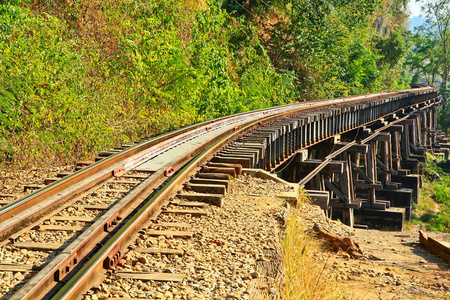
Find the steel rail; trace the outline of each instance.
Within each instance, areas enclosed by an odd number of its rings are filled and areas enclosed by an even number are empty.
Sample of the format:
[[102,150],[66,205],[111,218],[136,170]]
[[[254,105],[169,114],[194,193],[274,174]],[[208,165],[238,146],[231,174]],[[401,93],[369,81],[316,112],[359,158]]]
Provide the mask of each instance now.
[[207,122],[185,128],[160,136],[111,156],[83,169],[60,180],[19,200],[0,208],[0,241],[7,239],[12,233],[17,232],[19,228],[23,227],[36,220],[47,212],[51,211],[54,206],[60,205],[70,198],[112,177],[112,172],[119,168],[125,171],[132,169],[140,163],[186,140],[190,139],[193,135],[202,133],[206,131],[214,129],[227,124],[257,117],[271,115],[282,111],[286,111],[298,107],[307,107],[305,103],[301,103],[244,113]]
[[234,122],[273,115],[282,112],[293,111],[297,109],[316,109],[332,105],[348,104],[360,101],[375,99],[388,95],[393,96],[398,95],[404,97],[426,93],[437,89],[429,88],[377,93],[373,94],[312,102],[298,103],[229,116],[184,128],[170,133],[159,136],[118,153],[80,170],[48,186],[7,205],[0,208],[0,241],[7,239],[12,234],[29,224],[38,220],[44,215],[74,196],[112,177],[114,170],[121,169],[125,171],[131,169],[138,164],[143,161],[197,134]]
[[[430,92],[430,88],[420,89],[410,90],[351,97],[343,99],[336,99],[305,103],[295,104],[251,112],[223,118],[182,129],[156,138],[133,147],[110,157],[100,162],[69,176],[66,180],[53,184],[46,189],[37,192],[24,198],[42,197],[48,206],[55,204],[44,198],[45,190],[51,195],[51,189],[59,183],[74,184],[75,185],[57,194],[57,200],[62,201],[66,198],[79,193],[94,185],[93,180],[97,183],[112,177],[112,171],[119,167],[124,170],[129,170],[153,156],[190,138],[194,135],[235,122],[244,121],[248,124],[262,122],[261,117],[267,121],[275,119],[285,115],[297,113],[306,110],[315,110],[334,105],[348,104],[366,100],[376,99],[387,95],[405,97]],[[99,239],[103,238],[112,227],[113,222],[117,222],[119,216],[127,214],[138,203],[145,198],[167,178],[164,173],[163,167],[146,180],[123,201],[118,204],[115,208],[92,225],[89,230],[82,234],[84,240],[77,239],[78,243],[73,243],[60,254],[56,260],[43,269],[44,279],[36,277],[36,280],[32,279],[26,286],[31,286],[26,295],[31,298],[44,293],[55,284],[54,274],[59,271],[61,277],[67,274],[66,267],[70,270],[89,253]],[[169,162],[166,166],[173,166],[178,169],[204,148],[205,144],[194,152],[176,161]],[[240,129],[232,135],[241,134],[244,129]],[[20,299],[24,299],[25,295],[21,294]],[[36,210],[42,207],[40,202]],[[94,172],[100,170],[98,174]],[[128,205],[133,202],[133,206]]]
[[[136,206],[156,189],[166,178],[163,171],[170,166],[177,170],[205,147],[209,145],[203,145],[198,148],[196,152],[192,152],[185,156],[170,162],[150,176],[149,178],[139,184],[136,188],[93,224],[73,242],[60,254],[19,290],[11,299],[28,299],[45,295],[51,289],[59,282],[55,278],[55,273],[59,279],[71,272],[82,259],[90,252],[92,248],[104,238],[112,228],[111,224],[117,223],[117,217],[126,215],[132,211]],[[291,110],[287,112],[268,117],[263,117],[267,120],[272,120],[278,118],[283,115],[293,113]],[[248,121],[251,123],[261,122],[261,119]],[[330,104],[324,103],[316,107],[326,106]],[[240,134],[242,130],[237,131],[233,134]],[[217,136],[216,140],[221,138],[223,136]],[[298,111],[306,108],[301,107]],[[108,232],[104,228],[109,228]],[[306,106],[307,110],[311,107]]]
[[[132,239],[138,230],[139,230],[154,217],[164,200],[175,194],[181,184],[185,182],[189,177],[193,173],[216,152],[227,143],[262,120],[257,120],[252,123],[217,142],[212,146],[205,150],[192,161],[177,175],[154,196],[150,199],[140,211],[130,219],[130,221],[119,230],[116,235],[107,241],[105,245],[77,272],[58,292],[53,299],[73,299],[81,296],[81,293],[87,289],[94,282],[96,275],[104,273],[104,262],[111,253],[121,253],[119,256],[123,255],[123,250]],[[278,118],[289,113],[277,115],[265,119],[266,122],[273,119]],[[314,108],[326,107],[330,104],[327,103]],[[289,114],[294,112],[290,111]]]
[[[162,183],[167,179],[164,172],[169,166],[177,170],[199,153],[205,149],[209,144],[197,146],[197,149],[185,155],[167,163],[139,185],[106,213],[103,215],[76,239],[53,260],[48,264],[19,290],[13,295],[11,299],[30,299],[43,296],[57,285],[62,278],[74,270],[79,262],[114,228],[113,224],[119,224],[118,216],[121,220],[135,208]],[[289,111],[286,113],[280,113],[263,119],[272,120],[278,118],[283,115],[293,113]],[[248,121],[246,125],[261,122],[261,119]],[[215,137],[210,143],[223,137],[224,133]],[[240,134],[243,130],[233,131],[234,135]]]
[[[99,275],[104,273],[104,263],[108,256],[111,252],[124,251],[134,238],[135,234],[148,223],[157,216],[159,207],[161,207],[163,202],[171,196],[175,196],[180,186],[189,179],[191,175],[198,171],[218,150],[244,132],[257,125],[261,120],[257,120],[247,125],[239,130],[228,135],[215,142],[192,160],[140,209],[117,233],[105,243],[103,247],[97,251],[95,255],[87,262],[82,267],[51,299],[79,299],[84,291],[88,289]],[[282,114],[265,118],[265,122],[281,117]]]
[[[225,131],[206,144],[199,145],[196,149],[167,163],[139,185],[93,224],[77,238],[60,254],[19,290],[11,299],[31,299],[37,296],[43,296],[51,289],[66,275],[71,272],[84,257],[89,254],[93,247],[103,239],[113,228],[112,224],[118,222],[117,217],[121,215],[121,220],[144,200],[167,179],[164,172],[169,166],[178,170],[212,143],[216,142],[230,133]],[[247,126],[237,130],[232,129],[232,136],[239,135],[249,127],[261,122],[261,118],[256,120],[251,120],[240,126]],[[279,118],[284,115],[292,113],[291,111],[263,118],[268,121]],[[156,210],[161,203],[157,203],[151,208]],[[55,274],[58,274],[59,280],[55,280]]]

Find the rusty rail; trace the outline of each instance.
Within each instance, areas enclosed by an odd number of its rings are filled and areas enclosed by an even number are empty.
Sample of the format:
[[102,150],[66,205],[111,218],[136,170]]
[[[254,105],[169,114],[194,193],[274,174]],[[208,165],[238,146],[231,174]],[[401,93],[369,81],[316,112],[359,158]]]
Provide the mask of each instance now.
[[[156,213],[165,199],[176,191],[178,186],[182,183],[219,149],[232,140],[260,123],[269,122],[282,117],[308,110],[318,110],[332,106],[353,104],[387,97],[410,98],[417,96],[417,102],[420,95],[436,93],[436,89],[423,88],[394,92],[388,92],[308,103],[295,104],[231,116],[185,128],[150,140],[112,156],[77,172],[68,177],[30,195],[0,210],[0,235],[4,240],[19,227],[34,221],[57,205],[61,204],[69,198],[113,176],[115,170],[130,170],[159,151],[163,151],[197,134],[234,122],[240,122],[240,129],[217,137],[208,143],[200,146],[190,153],[171,162],[156,172],[127,197],[122,203],[115,206],[114,210],[101,218],[41,272],[42,276],[35,277],[20,294],[14,295],[18,299],[26,299],[38,297],[46,293],[57,284],[80,263],[98,242],[107,235],[108,231],[112,228],[111,224],[121,219],[130,212],[129,203],[139,203],[149,196],[169,176],[165,171],[170,167],[180,172],[151,199],[144,206],[115,236],[108,241],[80,271],[76,273],[72,280],[59,291],[55,297],[70,299],[86,288],[93,277],[104,269],[104,260],[112,253],[120,255],[137,227],[137,230]],[[185,163],[189,163],[183,170],[179,170]],[[391,113],[383,108],[383,114]]]
[[[107,241],[107,243],[83,266],[81,270],[74,275],[67,284],[62,287],[54,297],[54,299],[72,299],[78,297],[95,282],[95,278],[104,272],[108,267],[107,261],[113,256],[118,260],[124,253],[127,246],[130,242],[136,232],[142,228],[155,217],[158,212],[159,207],[163,205],[164,200],[175,195],[180,185],[184,182],[221,148],[241,134],[248,130],[258,122],[268,122],[287,114],[293,114],[294,110],[287,113],[281,114],[252,122],[239,130],[223,138],[205,150],[200,154],[185,167],[166,185],[153,197],[151,198],[139,212],[131,218],[129,222],[120,229],[116,235]],[[318,104],[315,108],[325,107],[337,103],[335,101]],[[361,101],[360,97],[349,102],[357,101]],[[402,91],[399,95],[406,94]],[[300,110],[304,109],[303,106]]]

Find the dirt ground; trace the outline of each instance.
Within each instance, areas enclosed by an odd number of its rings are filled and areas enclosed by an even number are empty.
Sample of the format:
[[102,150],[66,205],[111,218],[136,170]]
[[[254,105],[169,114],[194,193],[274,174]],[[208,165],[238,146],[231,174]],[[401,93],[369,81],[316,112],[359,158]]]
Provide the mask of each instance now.
[[[419,233],[415,231],[391,232],[357,229],[353,238],[360,246],[363,251],[364,255],[360,260],[350,259],[344,255],[337,255],[333,262],[333,266],[340,274],[345,286],[349,288],[348,299],[450,299],[450,265],[428,251],[419,242]],[[437,238],[443,241],[450,241],[450,235],[439,233],[429,233],[429,236]]]

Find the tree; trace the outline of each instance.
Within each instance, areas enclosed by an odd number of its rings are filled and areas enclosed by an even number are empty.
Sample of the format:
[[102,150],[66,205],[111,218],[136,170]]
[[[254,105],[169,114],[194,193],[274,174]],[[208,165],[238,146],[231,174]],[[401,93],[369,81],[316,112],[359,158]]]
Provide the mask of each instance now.
[[442,50],[443,68],[444,66],[443,79],[443,85],[442,90],[444,99],[446,100],[447,83],[449,70],[448,53],[450,45],[450,2],[447,0],[417,0],[415,1],[423,3],[422,10],[424,14],[427,24],[425,25],[428,29],[430,35],[436,35]]
[[402,27],[396,30],[391,32],[385,37],[381,36],[377,36],[374,38],[375,46],[378,51],[378,54],[382,56],[377,63],[379,65],[385,64],[392,68],[399,63],[405,55],[408,49],[406,44],[405,37],[405,33]]
[[426,80],[428,84],[434,85],[436,77],[441,69],[443,64],[443,60],[441,55],[441,51],[438,40],[435,37],[419,32],[411,36],[409,40],[412,42],[413,46],[410,53],[407,56],[405,65],[409,66],[411,70],[414,74],[412,79],[412,83],[420,83],[421,78],[422,79]]

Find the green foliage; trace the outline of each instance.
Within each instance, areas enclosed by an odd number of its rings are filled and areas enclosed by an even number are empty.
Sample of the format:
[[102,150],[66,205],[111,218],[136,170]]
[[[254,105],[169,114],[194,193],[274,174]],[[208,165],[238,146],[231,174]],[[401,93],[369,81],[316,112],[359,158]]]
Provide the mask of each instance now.
[[345,74],[346,74],[343,78],[345,81],[351,84],[356,88],[361,87],[366,90],[376,90],[377,79],[380,75],[380,72],[376,65],[377,59],[383,57],[374,54],[370,49],[366,48],[363,44],[359,42],[355,42],[349,46],[349,53],[348,62],[345,69]]
[[272,22],[273,15],[269,15],[261,22],[264,29],[264,35],[268,35],[263,44],[272,60],[273,65],[279,70],[287,69],[293,72],[298,79],[297,89],[303,99],[309,100],[358,94],[381,90],[402,88],[406,87],[402,73],[402,59],[406,51],[406,44],[401,40],[404,35],[403,26],[398,26],[397,30],[384,38],[378,35],[369,20],[374,12],[380,7],[383,1],[321,1],[298,0],[294,1],[278,1],[279,9],[284,9],[286,18]]
[[439,54],[442,61],[443,68],[442,81],[440,87],[443,98],[446,100],[447,84],[449,72],[449,59],[450,37],[450,3],[446,0],[435,0],[433,1],[420,1],[422,4],[421,8],[426,22],[422,25],[420,30],[433,39],[437,41],[435,49]]
[[81,0],[68,4],[50,1],[28,3],[17,1],[0,5],[0,111],[0,161],[24,161],[35,164],[90,158],[97,151],[145,136],[153,135],[187,124],[216,117],[269,106],[286,104],[296,97],[293,89],[295,77],[289,71],[276,73],[251,24],[244,24],[233,19],[214,1],[205,8],[195,2],[186,10],[187,3],[172,1],[110,0],[106,2]]
[[[446,162],[441,162],[437,164],[427,158],[427,162],[423,168],[423,173],[425,181],[425,194],[430,195],[439,208],[436,212],[434,205],[423,206],[415,209],[417,210],[421,210],[421,214],[419,217],[415,216],[414,218],[423,222],[426,223],[426,230],[450,233],[450,164]],[[438,181],[434,178],[435,174],[439,174],[440,178]],[[420,202],[426,202],[422,198]]]
[[448,134],[450,133],[450,109],[449,105],[445,105],[438,110],[438,124],[441,129]]
[[412,83],[420,83],[425,80],[429,84],[434,85],[437,78],[438,78],[443,66],[443,59],[438,39],[432,35],[428,35],[422,31],[408,37],[409,42],[412,44],[411,50],[407,55],[405,64],[413,73]]
[[196,122],[231,114],[303,100],[314,100],[404,87],[404,78],[401,73],[401,58],[404,52],[403,31],[399,29],[384,37],[379,37],[372,25],[373,15],[384,5],[382,0],[335,0],[331,1],[293,0],[209,1],[159,1],[125,0],[29,1],[13,0],[0,4],[0,149],[0,162],[25,162],[34,164],[68,162],[78,159],[92,158],[96,151]]
[[397,65],[405,55],[407,51],[406,37],[406,33],[402,29],[398,29],[390,33],[387,37],[383,37],[379,36],[375,38],[375,45],[379,52],[380,58],[377,65],[386,65],[390,67],[393,67]]

